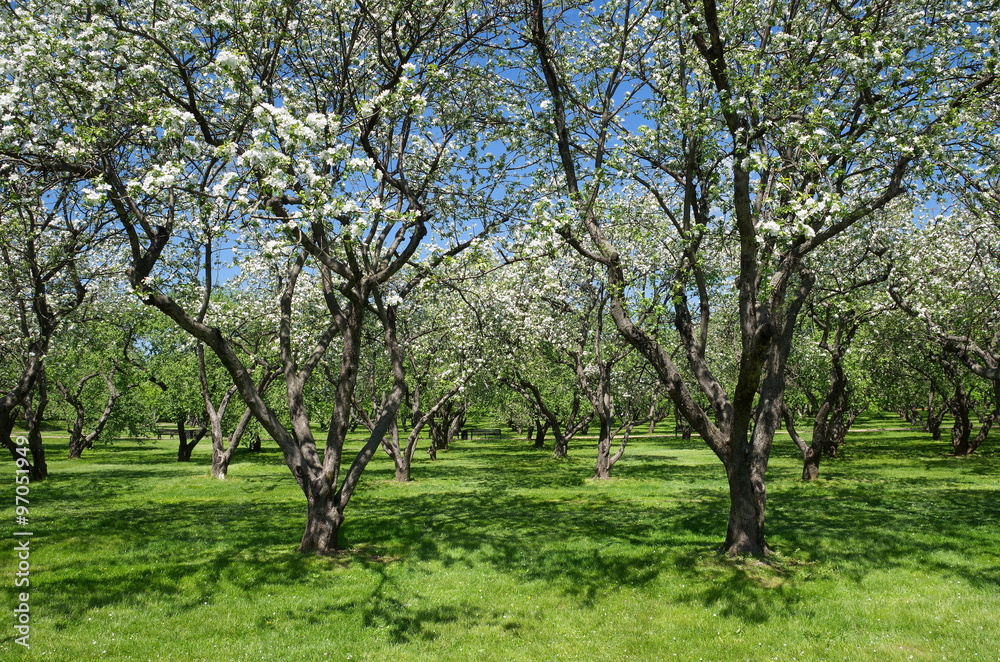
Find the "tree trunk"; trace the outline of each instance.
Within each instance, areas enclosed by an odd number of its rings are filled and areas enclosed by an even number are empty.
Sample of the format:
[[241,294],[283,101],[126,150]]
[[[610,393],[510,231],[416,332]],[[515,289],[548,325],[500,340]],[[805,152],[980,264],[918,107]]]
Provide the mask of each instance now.
[[82,403],[79,396],[82,391],[82,386],[73,397],[67,390],[60,388],[67,400],[74,406],[77,415],[70,433],[69,448],[69,459],[80,459],[83,449],[92,449],[94,443],[103,431],[113,411],[115,403],[123,394],[116,391],[114,384],[114,370],[110,375],[105,375],[104,378],[108,388],[108,397],[101,415],[92,431],[86,435],[82,433],[85,418]]
[[944,416],[947,411],[946,407],[941,407],[932,411],[928,410],[927,426],[927,430],[931,435],[933,441],[940,441],[942,438],[941,426],[943,421]]
[[535,427],[534,443],[532,447],[539,449],[543,448],[546,434],[549,426],[548,422],[539,422]]
[[610,479],[611,461],[611,452],[612,435],[611,422],[603,413],[599,415],[599,437],[597,445],[597,455],[594,478],[603,480]]
[[447,427],[446,438],[448,444],[454,441],[460,430],[465,424],[467,406],[464,402],[460,404],[457,412],[452,412],[451,407],[452,403],[449,401],[447,415],[450,421]]
[[[302,553],[307,553],[328,556],[339,552],[339,530],[344,520],[343,511],[337,505],[335,492],[328,486],[307,482],[303,487],[307,500],[307,511],[305,527],[298,551]],[[322,478],[317,482],[324,482]]]
[[[762,471],[754,468],[748,453],[735,452],[725,465],[729,486],[730,508],[726,539],[722,550],[730,556],[764,556],[770,552],[765,542],[764,527],[766,492]],[[735,449],[741,447],[734,444]]]
[[408,482],[411,480],[410,475],[410,468],[412,457],[412,451],[405,447],[401,448],[398,422],[394,422],[390,425],[388,435],[384,436],[381,442],[383,449],[393,462],[395,471],[395,480],[398,482]]
[[950,402],[949,407],[954,417],[951,440],[954,455],[960,457],[968,456],[973,451],[970,441],[972,429],[971,424],[968,397],[961,385],[957,384],[955,395]]
[[555,441],[554,446],[553,457],[556,459],[562,459],[568,457],[568,440],[564,434],[556,427],[553,427],[553,436]]
[[603,480],[611,478],[611,469],[623,455],[632,428],[632,424],[627,425],[618,451],[612,455],[611,448],[614,437],[610,420],[602,417],[600,421],[600,432],[594,478]]
[[[230,436],[228,443],[228,447],[224,449],[221,444],[216,445],[213,438],[212,476],[219,479],[225,479],[235,450],[239,445],[242,438],[252,418],[252,413],[250,409],[246,408],[234,431]],[[259,435],[257,436],[258,446],[257,450],[259,450]]]
[[981,426],[979,431],[971,443],[969,453],[975,452],[986,439],[992,427],[1000,416],[1000,380],[993,380],[992,385],[993,396],[992,411],[981,418]]
[[40,481],[47,477],[48,472],[41,432],[41,427],[48,400],[45,370],[43,366],[39,374],[35,392],[38,396],[37,403],[33,402],[34,394],[28,396],[25,401],[24,407],[27,429],[28,446],[31,454],[31,464],[29,474],[31,481]]
[[84,447],[84,436],[82,432],[84,421],[84,413],[82,408],[78,408],[76,414],[73,424],[69,430],[70,436],[68,450],[68,459],[73,460],[81,458]]
[[803,454],[803,461],[802,480],[807,481],[815,480],[818,477],[820,461],[823,453],[818,452],[812,447],[808,447]]
[[[804,454],[804,459],[802,476],[803,480],[815,480],[818,476],[821,456],[835,458],[839,446],[846,434],[847,427],[844,422],[844,413],[848,406],[848,379],[843,365],[845,354],[856,332],[857,322],[853,315],[837,319],[836,328],[831,321],[828,308],[820,347],[829,353],[831,361],[830,385],[814,419],[813,434],[811,446]],[[829,343],[831,330],[833,333],[833,341]]]
[[[185,418],[178,419],[178,447],[177,462],[186,462],[190,461],[193,450],[205,435],[207,431],[206,425],[202,424],[197,432],[189,432],[185,426]],[[196,421],[189,421],[191,425],[195,425]]]
[[997,414],[995,412],[988,415],[982,419],[980,428],[974,439],[970,442],[970,448],[968,452],[970,454],[976,451],[985,440],[989,433],[997,418]]

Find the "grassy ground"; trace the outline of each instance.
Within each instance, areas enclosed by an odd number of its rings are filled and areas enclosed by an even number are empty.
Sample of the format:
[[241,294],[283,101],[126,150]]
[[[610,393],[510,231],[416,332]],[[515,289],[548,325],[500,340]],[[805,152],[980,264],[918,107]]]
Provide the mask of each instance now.
[[[3,617],[0,627],[0,660],[173,660],[180,661],[417,660],[852,660],[1000,660],[1000,521],[1000,456],[993,442],[969,460],[946,457],[947,444],[913,432],[856,432],[849,437],[841,459],[823,462],[820,481],[803,485],[796,451],[786,437],[778,439],[769,472],[769,540],[779,553],[772,565],[722,560],[714,552],[724,533],[728,505],[721,466],[701,443],[664,437],[636,439],[608,483],[591,482],[592,450],[578,441],[569,461],[558,462],[520,440],[460,442],[433,464],[418,456],[412,484],[395,484],[386,458],[375,461],[350,507],[342,541],[353,552],[331,560],[294,553],[304,518],[303,498],[273,446],[237,458],[225,483],[209,479],[204,443],[190,464],[175,463],[173,441],[122,441],[86,453],[83,461],[65,462],[64,439],[52,438],[50,479],[31,485],[30,651],[14,643],[15,567],[13,467],[5,460],[0,476],[5,551],[0,550]],[[866,427],[900,427],[896,419],[864,421]]]

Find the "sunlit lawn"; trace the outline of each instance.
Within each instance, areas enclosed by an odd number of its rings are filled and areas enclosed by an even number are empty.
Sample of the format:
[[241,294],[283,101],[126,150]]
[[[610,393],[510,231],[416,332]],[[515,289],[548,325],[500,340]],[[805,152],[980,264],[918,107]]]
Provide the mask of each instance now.
[[[1000,454],[994,439],[973,459],[948,458],[947,443],[907,432],[853,432],[840,459],[824,461],[816,484],[802,484],[796,448],[779,436],[769,471],[769,541],[779,552],[772,565],[727,561],[714,553],[724,534],[728,500],[721,466],[702,443],[665,436],[636,438],[608,483],[593,482],[590,442],[576,441],[570,461],[557,462],[520,439],[460,442],[433,463],[419,453],[412,484],[395,484],[387,457],[374,461],[350,507],[342,539],[349,552],[335,559],[302,556],[294,552],[304,519],[304,500],[274,446],[238,456],[225,483],[208,478],[208,448],[204,442],[189,465],[173,462],[175,441],[121,441],[86,452],[82,461],[65,461],[64,439],[51,438],[49,480],[31,485],[30,651],[14,643],[15,554],[11,537],[0,557],[5,623],[0,631],[0,660],[147,660],[207,661],[328,660],[879,660],[1000,660]],[[15,530],[13,467],[6,459],[0,477],[4,531]],[[902,427],[897,419],[869,420],[863,427]]]

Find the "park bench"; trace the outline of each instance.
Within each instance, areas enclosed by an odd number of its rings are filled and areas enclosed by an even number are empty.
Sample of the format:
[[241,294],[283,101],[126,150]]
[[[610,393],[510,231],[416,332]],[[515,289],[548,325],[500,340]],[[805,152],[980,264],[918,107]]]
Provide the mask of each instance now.
[[502,435],[501,429],[483,428],[474,428],[472,429],[462,430],[459,437],[463,440],[481,438],[500,438]]
[[157,439],[160,439],[163,435],[172,436],[178,436],[180,432],[178,428],[157,428]]

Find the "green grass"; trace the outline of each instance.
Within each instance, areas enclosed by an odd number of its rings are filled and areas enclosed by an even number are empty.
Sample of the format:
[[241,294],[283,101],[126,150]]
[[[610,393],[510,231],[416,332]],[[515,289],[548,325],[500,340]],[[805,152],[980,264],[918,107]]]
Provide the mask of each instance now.
[[[389,660],[754,660],[1000,660],[1000,534],[1000,454],[992,440],[972,459],[948,458],[947,443],[905,432],[854,432],[836,461],[825,460],[816,483],[802,484],[796,448],[779,436],[769,471],[769,541],[779,552],[772,564],[727,561],[714,553],[724,534],[728,503],[721,465],[699,441],[641,437],[635,440],[607,483],[589,481],[593,468],[589,442],[577,441],[569,461],[555,461],[525,441],[459,442],[432,464],[420,453],[410,485],[393,483],[391,463],[383,456],[372,463],[348,512],[341,541],[353,551],[335,559],[301,556],[294,551],[304,519],[304,499],[273,446],[237,457],[225,483],[208,478],[208,445],[200,445],[191,464],[174,463],[175,441],[123,441],[87,452],[81,462],[64,461],[64,438],[51,438],[49,480],[31,485],[31,650],[14,643],[15,565],[12,537],[0,553],[4,622],[0,631],[0,660],[146,660],[206,661]],[[7,460],[0,474],[4,531],[13,532],[13,468]],[[897,419],[867,419],[860,427],[902,427]]]

